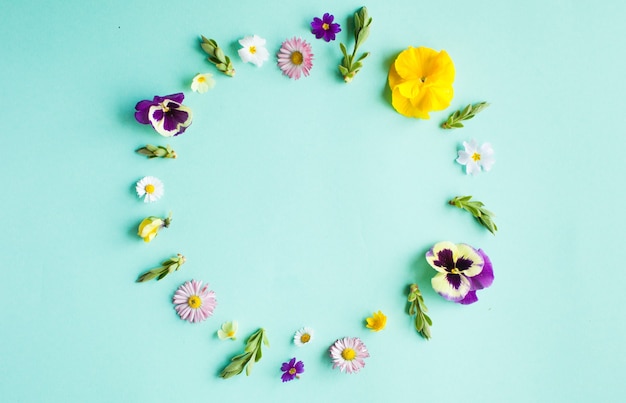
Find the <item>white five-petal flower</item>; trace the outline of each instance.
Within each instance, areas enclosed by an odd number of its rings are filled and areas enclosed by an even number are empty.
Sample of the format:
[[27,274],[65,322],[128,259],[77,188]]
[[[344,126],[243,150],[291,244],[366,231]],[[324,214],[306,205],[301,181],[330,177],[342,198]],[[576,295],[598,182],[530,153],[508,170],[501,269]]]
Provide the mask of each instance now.
[[164,186],[162,182],[158,178],[151,176],[147,176],[139,180],[136,184],[136,189],[137,195],[141,198],[143,197],[145,203],[150,203],[155,201],[159,199],[164,193]]
[[229,339],[236,340],[236,334],[238,330],[238,322],[235,320],[223,323],[221,327],[217,332],[218,338],[221,340]]
[[215,80],[213,79],[213,75],[209,73],[203,74],[198,74],[193,78],[191,86],[192,91],[200,93],[206,93],[209,89],[213,88],[215,84]]
[[258,67],[261,67],[263,63],[269,59],[269,51],[265,48],[266,40],[256,35],[251,36],[247,36],[238,41],[242,47],[242,48],[237,51],[243,62],[249,62],[254,64]]
[[478,174],[482,169],[485,171],[489,171],[495,162],[493,155],[494,153],[493,149],[490,143],[485,143],[479,146],[475,139],[473,139],[469,142],[463,142],[465,150],[458,150],[458,158],[455,160],[460,164],[466,166],[466,174]]

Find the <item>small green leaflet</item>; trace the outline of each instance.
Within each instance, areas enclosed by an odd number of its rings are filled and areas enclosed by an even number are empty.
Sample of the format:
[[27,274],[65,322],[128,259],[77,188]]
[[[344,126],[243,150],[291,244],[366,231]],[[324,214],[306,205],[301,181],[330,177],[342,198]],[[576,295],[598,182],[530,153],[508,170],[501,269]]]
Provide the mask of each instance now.
[[248,339],[243,353],[236,356],[231,359],[231,363],[224,368],[220,374],[220,377],[226,379],[242,373],[245,367],[247,376],[250,374],[255,362],[258,362],[262,357],[262,344],[269,348],[269,342],[263,328],[261,328],[251,335]]
[[409,290],[408,299],[409,305],[408,314],[415,317],[415,329],[421,336],[427,340],[431,339],[430,326],[432,326],[432,321],[426,313],[428,310],[425,305],[421,292],[417,284],[411,284]]
[[447,129],[461,128],[465,126],[460,122],[471,119],[477,114],[489,106],[488,102],[481,102],[473,105],[469,104],[463,109],[456,111],[448,117],[448,119],[442,124],[442,128]]
[[369,36],[372,19],[368,14],[366,7],[362,7],[359,11],[355,12],[354,17],[354,33],[355,45],[352,53],[348,54],[346,47],[343,43],[340,43],[340,49],[343,55],[342,61],[338,68],[343,77],[345,82],[349,83],[353,80],[355,76],[363,66],[362,61],[371,54],[368,52],[364,53],[357,59],[355,59],[358,48],[362,45]]
[[493,235],[497,231],[497,227],[493,220],[494,213],[484,208],[484,203],[477,201],[471,201],[472,196],[457,196],[448,202],[449,204],[467,211],[471,213],[481,225],[488,229]]

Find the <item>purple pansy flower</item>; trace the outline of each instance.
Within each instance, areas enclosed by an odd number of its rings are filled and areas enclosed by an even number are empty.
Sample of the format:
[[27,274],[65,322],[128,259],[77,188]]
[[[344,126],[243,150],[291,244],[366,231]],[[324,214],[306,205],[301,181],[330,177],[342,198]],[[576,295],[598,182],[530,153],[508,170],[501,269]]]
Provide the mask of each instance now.
[[144,124],[151,124],[156,131],[163,136],[168,137],[177,136],[183,133],[192,122],[192,113],[191,109],[183,105],[184,93],[178,93],[162,97],[155,96],[152,101],[144,100],[137,103],[135,107],[135,117],[138,122]]
[[456,244],[447,241],[436,243],[426,254],[426,259],[430,266],[439,272],[431,281],[434,290],[443,297],[448,300],[466,305],[478,301],[476,291],[490,286],[494,279],[492,264],[489,258],[481,249],[477,250],[466,244]]
[[281,370],[283,373],[281,377],[282,382],[287,382],[299,377],[298,375],[304,372],[304,365],[302,361],[296,361],[295,357],[288,362],[282,363]]
[[334,23],[334,16],[328,13],[325,13],[322,18],[322,19],[315,17],[311,23],[312,30],[311,32],[315,35],[317,39],[323,38],[327,42],[329,42],[336,39],[336,34],[342,31],[338,23]]

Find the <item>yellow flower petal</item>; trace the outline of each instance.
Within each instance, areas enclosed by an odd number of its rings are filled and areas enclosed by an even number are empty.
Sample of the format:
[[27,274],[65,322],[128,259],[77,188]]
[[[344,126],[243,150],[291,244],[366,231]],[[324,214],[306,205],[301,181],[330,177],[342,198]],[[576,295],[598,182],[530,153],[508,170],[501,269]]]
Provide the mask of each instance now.
[[400,94],[400,90],[396,88],[392,92],[392,105],[397,112],[405,116],[410,117],[426,119],[430,119],[429,118],[428,112],[427,112],[415,106],[411,101],[411,99],[405,97]]

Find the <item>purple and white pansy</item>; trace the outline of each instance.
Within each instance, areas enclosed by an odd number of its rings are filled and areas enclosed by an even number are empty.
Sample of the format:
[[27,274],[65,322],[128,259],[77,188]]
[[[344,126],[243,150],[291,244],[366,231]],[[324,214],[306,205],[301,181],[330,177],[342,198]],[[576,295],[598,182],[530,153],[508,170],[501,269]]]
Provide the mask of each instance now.
[[492,264],[488,256],[480,249],[476,249],[466,244],[455,244],[448,241],[436,243],[426,254],[426,260],[438,273],[432,278],[431,283],[434,290],[445,299],[465,305],[474,303],[478,300],[476,291],[490,286],[494,279]]
[[191,109],[183,105],[184,95],[182,92],[161,97],[155,96],[152,101],[144,100],[137,103],[135,107],[135,117],[138,122],[144,124],[151,124],[156,131],[163,136],[168,137],[177,136],[183,133],[192,122],[192,113]]

